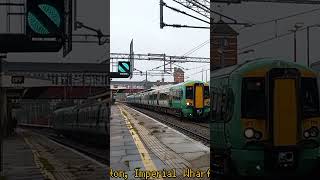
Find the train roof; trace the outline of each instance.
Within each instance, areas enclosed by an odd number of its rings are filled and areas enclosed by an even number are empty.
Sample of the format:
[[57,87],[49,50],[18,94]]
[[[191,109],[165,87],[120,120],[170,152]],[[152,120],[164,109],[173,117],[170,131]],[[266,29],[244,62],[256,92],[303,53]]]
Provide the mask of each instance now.
[[185,86],[195,83],[203,83],[208,84],[206,82],[198,80],[189,80],[184,82],[171,86],[174,87],[181,86]]
[[143,91],[133,94],[128,95],[127,97],[136,96],[134,95],[142,94],[147,92],[151,92],[159,90],[164,90],[168,89],[168,90],[173,87],[173,88],[181,86],[185,86],[189,85],[193,83],[206,83],[204,84],[208,85],[208,83],[203,81],[195,80],[191,80],[187,81],[177,84],[162,85],[162,86],[153,87],[150,89]]
[[253,70],[259,68],[264,68],[283,67],[294,67],[296,68],[314,72],[315,74],[315,71],[309,68],[296,63],[291,62],[288,60],[283,59],[279,58],[265,57],[267,58],[259,58],[245,61],[245,62],[231,66],[230,66],[212,71],[211,70],[210,76],[213,77],[226,76],[231,75],[234,73],[238,73],[242,74]]

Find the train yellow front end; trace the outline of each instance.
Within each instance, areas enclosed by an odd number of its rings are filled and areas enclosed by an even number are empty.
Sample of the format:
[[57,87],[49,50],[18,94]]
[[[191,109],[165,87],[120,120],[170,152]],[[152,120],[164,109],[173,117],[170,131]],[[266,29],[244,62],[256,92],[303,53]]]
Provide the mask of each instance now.
[[208,83],[200,82],[189,82],[184,85],[185,87],[185,100],[182,101],[182,106],[181,104],[183,116],[189,118],[205,118],[209,116],[210,110],[210,104],[209,89],[209,85]]

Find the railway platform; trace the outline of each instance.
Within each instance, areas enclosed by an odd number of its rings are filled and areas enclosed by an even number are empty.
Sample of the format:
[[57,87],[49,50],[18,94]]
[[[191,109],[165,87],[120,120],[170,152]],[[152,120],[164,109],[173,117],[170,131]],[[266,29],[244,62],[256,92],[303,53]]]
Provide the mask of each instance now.
[[17,134],[4,140],[3,145],[3,172],[2,179],[19,179],[42,180],[46,178],[41,169],[37,165],[34,159],[32,150],[27,143],[26,139],[23,137],[21,129],[17,129]]
[[123,104],[117,103],[111,107],[111,112],[110,128],[111,132],[110,137],[110,168],[112,169],[111,173],[115,173],[112,179],[118,179],[119,176],[127,175],[127,179],[146,179],[146,176],[155,177],[152,179],[171,179],[173,175],[178,179],[211,179],[208,177],[210,164],[210,148],[167,126],[144,114]]
[[18,128],[15,136],[5,139],[3,143],[3,166],[4,168],[1,180],[67,180],[104,179],[108,178],[107,170],[106,166],[96,161],[61,144],[57,143],[42,135],[27,129]]

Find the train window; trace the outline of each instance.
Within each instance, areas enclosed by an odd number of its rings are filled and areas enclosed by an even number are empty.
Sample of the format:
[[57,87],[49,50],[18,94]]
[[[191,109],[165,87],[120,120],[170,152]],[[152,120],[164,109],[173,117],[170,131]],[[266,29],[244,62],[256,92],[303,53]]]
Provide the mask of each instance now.
[[161,93],[160,96],[160,100],[164,100],[168,99],[168,95],[164,93]]
[[175,100],[177,99],[177,95],[176,90],[172,90],[172,99]]
[[265,82],[264,78],[244,78],[242,85],[241,110],[242,117],[247,118],[262,118],[266,117],[266,112],[265,91]]
[[193,93],[193,86],[186,86],[186,99],[193,99],[194,94]]
[[209,92],[210,94],[209,90],[209,86],[204,86],[204,98],[206,99],[210,98],[209,95],[210,95]]
[[303,117],[314,117],[319,115],[319,100],[318,91],[317,82],[315,78],[302,78],[301,81],[301,91],[302,103],[303,113]]

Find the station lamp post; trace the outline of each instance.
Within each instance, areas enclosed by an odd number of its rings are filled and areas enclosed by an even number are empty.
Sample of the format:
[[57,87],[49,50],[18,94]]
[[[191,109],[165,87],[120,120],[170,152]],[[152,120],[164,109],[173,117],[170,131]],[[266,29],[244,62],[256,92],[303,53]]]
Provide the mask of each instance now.
[[307,67],[309,67],[310,61],[310,41],[309,36],[310,32],[309,34],[310,28],[316,27],[320,27],[320,24],[314,24],[316,25],[307,26]]

